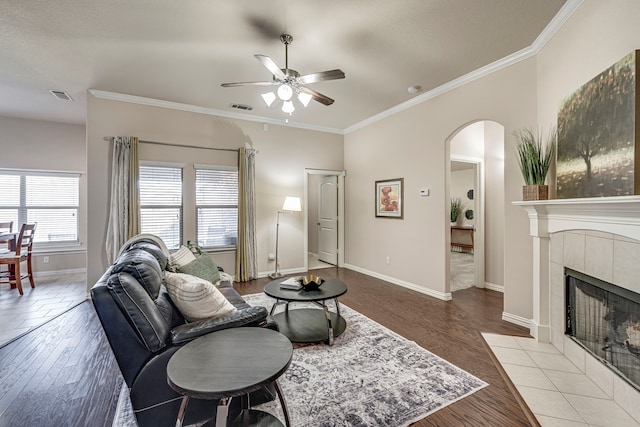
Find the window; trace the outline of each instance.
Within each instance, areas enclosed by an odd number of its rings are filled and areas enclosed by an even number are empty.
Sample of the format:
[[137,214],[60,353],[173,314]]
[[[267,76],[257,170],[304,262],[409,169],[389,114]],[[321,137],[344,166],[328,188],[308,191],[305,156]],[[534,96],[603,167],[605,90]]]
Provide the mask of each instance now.
[[238,173],[236,168],[214,167],[208,167],[196,165],[196,229],[198,245],[207,248],[235,248],[237,241],[238,202]]
[[78,242],[79,180],[79,174],[0,171],[0,185],[3,195],[0,199],[0,221],[14,221],[14,232],[24,223],[37,223],[34,242]]
[[178,248],[182,241],[183,216],[182,207],[182,168],[178,167],[141,165],[139,186],[140,200],[141,232],[154,234],[162,239],[169,248]]

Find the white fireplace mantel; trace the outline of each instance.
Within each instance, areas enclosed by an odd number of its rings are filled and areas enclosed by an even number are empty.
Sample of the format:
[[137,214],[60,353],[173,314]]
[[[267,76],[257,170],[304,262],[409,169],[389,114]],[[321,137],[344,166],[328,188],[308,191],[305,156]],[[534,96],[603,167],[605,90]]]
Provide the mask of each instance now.
[[530,233],[533,238],[533,316],[530,326],[530,334],[539,341],[549,342],[550,338],[549,314],[550,310],[549,259],[550,246],[549,235],[553,233],[571,230],[587,230],[598,231],[615,234],[634,239],[640,240],[640,196],[622,196],[618,197],[608,197],[573,199],[558,199],[539,201],[512,202],[516,206],[521,206],[528,214],[530,221]]
[[549,233],[577,229],[601,231],[620,235],[640,240],[640,196],[621,196],[619,197],[608,197],[573,199],[559,199],[536,201],[513,202],[513,205],[520,206],[527,211],[530,219],[530,232],[531,236],[547,237]]

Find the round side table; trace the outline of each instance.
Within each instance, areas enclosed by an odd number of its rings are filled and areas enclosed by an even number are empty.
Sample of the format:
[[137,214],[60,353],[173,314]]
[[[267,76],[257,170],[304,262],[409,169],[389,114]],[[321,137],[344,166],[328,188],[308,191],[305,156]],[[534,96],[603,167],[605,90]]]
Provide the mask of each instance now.
[[[293,351],[291,341],[281,334],[269,329],[254,327],[233,328],[215,332],[196,339],[178,350],[171,358],[167,366],[168,384],[183,397],[175,426],[181,427],[189,398],[219,400],[216,418],[216,427],[227,425],[228,409],[231,398],[252,392],[272,383],[275,388],[283,410],[286,426],[291,426],[285,400],[277,381],[290,365]],[[237,418],[229,422],[233,425],[283,426],[281,422],[275,417],[265,412],[246,408],[241,411]]]
[[[342,281],[335,278],[326,278],[324,283],[316,290],[308,291],[302,290],[293,290],[281,288],[279,284],[287,278],[282,278],[269,282],[264,289],[264,293],[276,300],[270,312],[273,318],[278,324],[280,332],[289,338],[292,342],[302,343],[326,342],[333,346],[334,339],[346,330],[346,321],[340,314],[340,306],[337,298],[347,292],[347,285]],[[289,310],[290,302],[310,302],[318,305],[323,309],[303,308]],[[330,311],[326,303],[329,300],[333,300],[336,308],[335,312]],[[275,314],[276,307],[281,304],[285,304],[285,311]]]

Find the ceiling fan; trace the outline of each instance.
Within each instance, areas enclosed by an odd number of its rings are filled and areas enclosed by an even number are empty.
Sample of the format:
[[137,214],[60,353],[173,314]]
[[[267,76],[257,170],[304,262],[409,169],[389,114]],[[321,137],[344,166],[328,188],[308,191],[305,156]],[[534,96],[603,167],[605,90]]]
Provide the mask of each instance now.
[[305,108],[312,99],[327,106],[334,103],[334,99],[322,94],[305,86],[308,84],[329,80],[341,79],[345,78],[345,74],[339,69],[330,70],[326,71],[302,75],[297,71],[288,67],[288,46],[292,43],[293,39],[291,35],[283,33],[280,37],[281,42],[285,45],[285,68],[281,69],[271,58],[265,55],[258,54],[254,55],[273,75],[273,81],[238,82],[232,83],[223,83],[221,87],[256,86],[277,86],[276,91],[262,94],[264,100],[268,107],[271,106],[274,101],[279,100],[283,101],[282,111],[291,114],[295,109],[292,99],[295,95]]

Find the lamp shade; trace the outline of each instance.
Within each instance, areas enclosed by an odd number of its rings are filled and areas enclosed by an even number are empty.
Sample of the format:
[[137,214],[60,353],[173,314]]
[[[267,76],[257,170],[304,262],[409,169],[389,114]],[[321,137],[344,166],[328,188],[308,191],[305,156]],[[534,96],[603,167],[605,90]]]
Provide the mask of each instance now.
[[301,211],[301,203],[300,198],[296,197],[291,197],[287,196],[285,199],[282,209],[284,211]]
[[280,99],[284,101],[289,101],[292,97],[293,93],[293,89],[287,84],[282,84],[278,87],[277,92],[277,94]]
[[290,114],[294,111],[295,111],[295,108],[292,101],[286,101],[283,103],[282,110],[284,112]]
[[310,94],[302,92],[298,94],[298,99],[302,104],[305,107],[307,107],[312,97]]
[[267,106],[268,107],[270,107],[272,103],[276,100],[276,94],[273,92],[269,92],[261,95]]

